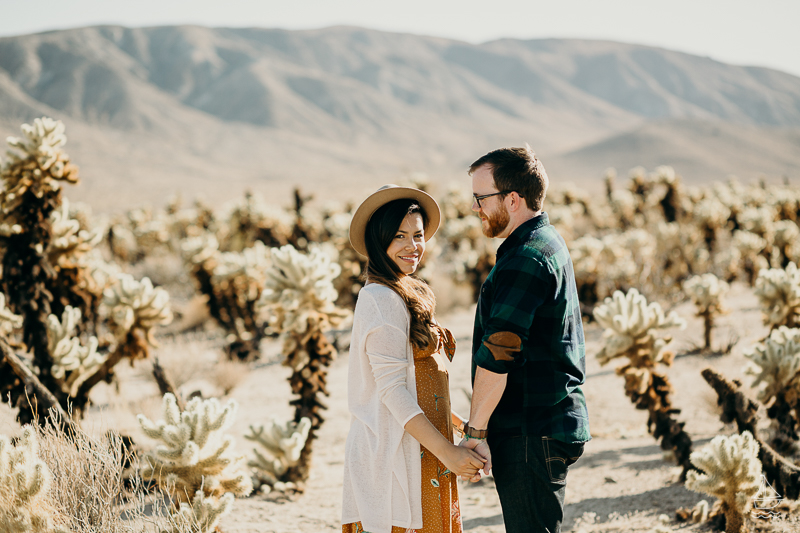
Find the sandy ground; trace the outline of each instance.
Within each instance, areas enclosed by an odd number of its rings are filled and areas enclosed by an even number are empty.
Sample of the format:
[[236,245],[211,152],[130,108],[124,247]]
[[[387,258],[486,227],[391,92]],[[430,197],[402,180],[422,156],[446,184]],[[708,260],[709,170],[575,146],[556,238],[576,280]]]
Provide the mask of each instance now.
[[[615,374],[616,362],[601,368],[595,357],[602,345],[602,330],[595,324],[586,325],[587,381],[585,387],[593,439],[586,447],[584,456],[569,470],[564,532],[651,532],[658,524],[671,530],[708,531],[708,525],[679,524],[674,518],[678,507],[691,507],[704,498],[713,504],[713,498],[689,491],[677,481],[681,469],[665,459],[656,441],[646,431],[646,412],[636,410],[624,394],[623,379]],[[233,512],[222,521],[221,530],[226,533],[281,533],[338,531],[341,505],[341,483],[344,447],[349,421],[346,400],[347,355],[342,353],[329,370],[330,395],[326,421],[315,444],[312,471],[305,494],[280,502],[260,494],[237,501]],[[730,313],[719,319],[716,337],[720,345],[736,335],[740,339],[728,356],[683,355],[702,340],[702,325],[690,303],[681,304],[674,309],[689,322],[686,330],[672,332],[678,357],[668,374],[675,388],[674,401],[697,449],[716,435],[734,433],[734,427],[720,423],[715,394],[699,374],[708,365],[729,377],[751,382],[744,372],[747,360],[741,353],[767,334],[756,299],[748,287],[735,283],[727,300]],[[250,454],[251,444],[243,438],[250,424],[260,424],[271,417],[290,418],[288,369],[280,365],[280,348],[274,340],[264,343],[262,360],[243,369],[242,380],[230,394],[240,405],[234,430],[237,450]],[[120,388],[98,387],[93,395],[96,404],[83,426],[96,432],[110,426],[132,434],[141,444],[148,442],[139,432],[134,415],[139,412],[158,419],[160,401],[146,361],[133,368],[123,365],[120,369]],[[180,369],[194,368],[190,386],[201,386],[220,354],[221,338],[198,335],[164,342],[157,353],[164,362]],[[454,311],[439,317],[441,323],[452,330],[458,342],[457,354],[450,365],[452,405],[457,412],[467,414],[473,308]],[[491,475],[475,485],[459,482],[465,531],[496,533],[505,531],[499,502]],[[800,512],[771,524],[760,523],[759,529],[779,532],[800,531]],[[9,410],[0,409],[0,433],[14,431]],[[669,517],[666,525],[659,522],[660,514]]]

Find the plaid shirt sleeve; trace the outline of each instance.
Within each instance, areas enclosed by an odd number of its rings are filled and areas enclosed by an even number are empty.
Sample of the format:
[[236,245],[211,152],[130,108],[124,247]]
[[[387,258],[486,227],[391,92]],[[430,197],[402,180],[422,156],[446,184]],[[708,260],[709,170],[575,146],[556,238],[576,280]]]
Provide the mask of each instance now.
[[[498,374],[504,374],[523,366],[526,360],[523,356],[531,327],[537,310],[546,300],[548,292],[552,290],[553,276],[547,265],[526,253],[503,257],[496,266],[497,272],[490,287],[485,284],[480,298],[490,298],[491,310],[484,326],[484,333],[481,344],[474,356],[474,360],[477,366]],[[502,357],[498,359],[487,346],[492,335],[499,332],[508,332],[518,336],[521,342],[519,349],[509,358]]]

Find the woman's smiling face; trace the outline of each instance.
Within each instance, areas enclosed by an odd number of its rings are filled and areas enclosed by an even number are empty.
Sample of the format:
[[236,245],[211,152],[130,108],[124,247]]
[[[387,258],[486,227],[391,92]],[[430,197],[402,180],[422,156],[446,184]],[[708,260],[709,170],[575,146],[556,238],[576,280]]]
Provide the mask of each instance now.
[[423,219],[420,213],[411,213],[406,215],[386,251],[390,259],[395,262],[403,274],[408,275],[414,273],[419,265],[425,250],[424,228]]

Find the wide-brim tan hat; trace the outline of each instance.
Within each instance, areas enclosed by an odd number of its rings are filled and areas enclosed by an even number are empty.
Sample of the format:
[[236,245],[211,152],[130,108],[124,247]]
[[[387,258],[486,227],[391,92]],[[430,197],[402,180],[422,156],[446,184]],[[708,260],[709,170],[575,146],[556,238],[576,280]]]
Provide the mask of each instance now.
[[365,241],[365,232],[367,224],[376,210],[389,202],[400,199],[412,199],[417,201],[425,212],[428,220],[424,228],[425,240],[428,241],[438,230],[441,219],[441,211],[437,202],[427,193],[419,189],[388,184],[383,186],[363,201],[354,214],[351,221],[349,235],[351,245],[360,255],[367,257]]

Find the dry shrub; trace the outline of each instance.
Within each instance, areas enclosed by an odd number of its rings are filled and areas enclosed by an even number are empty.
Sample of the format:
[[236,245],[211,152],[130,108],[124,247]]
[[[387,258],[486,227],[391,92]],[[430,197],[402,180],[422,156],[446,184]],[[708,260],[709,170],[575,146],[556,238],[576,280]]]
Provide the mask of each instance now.
[[66,528],[75,533],[90,532],[127,532],[133,530],[121,515],[118,505],[130,499],[124,492],[123,465],[131,459],[130,454],[123,447],[119,436],[110,432],[107,437],[95,438],[79,430],[74,433],[66,434],[49,424],[39,427],[40,458],[46,463],[52,474],[53,481],[50,492],[51,501],[67,519]]
[[176,519],[171,502],[160,494],[150,492],[141,479],[135,474],[138,470],[138,458],[125,446],[119,434],[110,431],[101,437],[92,436],[79,429],[69,434],[57,429],[57,421],[36,426],[39,440],[39,456],[51,471],[52,481],[49,497],[50,503],[59,515],[67,517],[62,526],[72,533],[158,533],[165,529],[181,533],[195,533],[197,529]]

